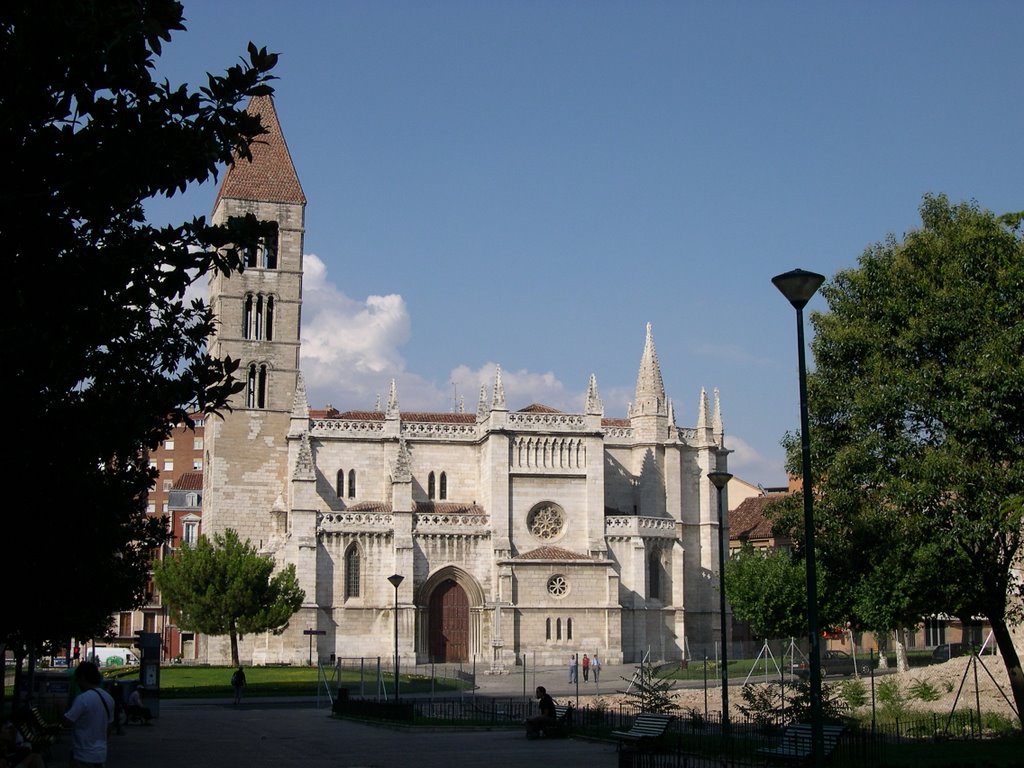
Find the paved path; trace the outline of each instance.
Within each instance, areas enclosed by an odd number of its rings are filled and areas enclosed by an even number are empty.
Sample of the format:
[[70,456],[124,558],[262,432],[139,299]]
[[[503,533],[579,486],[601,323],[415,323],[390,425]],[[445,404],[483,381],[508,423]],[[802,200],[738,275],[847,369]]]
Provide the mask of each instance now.
[[[566,768],[611,768],[617,764],[616,748],[611,744],[569,739],[527,741],[522,730],[469,731],[465,732],[397,730],[330,718],[327,707],[317,709],[311,702],[293,703],[253,699],[237,707],[229,703],[162,702],[160,717],[152,726],[125,726],[123,735],[110,737],[107,768],[180,768],[184,766],[216,766],[220,768],[380,768],[411,766],[418,768],[450,768],[454,765],[469,768],[503,768],[541,763]],[[55,750],[49,766],[67,766],[66,739]]]
[[[522,730],[465,731],[402,730],[361,724],[332,718],[325,698],[318,703],[310,698],[266,699],[250,697],[237,707],[228,700],[161,700],[158,715],[151,726],[124,725],[123,734],[110,736],[107,768],[180,768],[184,766],[231,768],[398,768],[411,765],[420,768],[509,768],[543,763],[563,768],[611,768],[617,765],[616,745],[573,739],[527,741]],[[571,701],[577,686],[567,684],[567,669],[546,668],[528,672],[525,680],[530,698],[535,685],[545,685],[559,701]],[[477,694],[489,696],[522,696],[524,682],[522,673],[501,676],[479,675]],[[633,666],[606,668],[600,686],[580,680],[580,698],[625,687],[619,674],[632,673]],[[65,735],[54,749],[48,766],[62,768],[68,764],[69,735]]]

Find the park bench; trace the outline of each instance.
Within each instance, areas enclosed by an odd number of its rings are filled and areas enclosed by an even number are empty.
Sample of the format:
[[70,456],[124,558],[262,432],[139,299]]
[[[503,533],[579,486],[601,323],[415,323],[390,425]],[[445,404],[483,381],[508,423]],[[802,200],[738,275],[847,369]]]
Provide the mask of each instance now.
[[625,742],[635,743],[652,741],[664,735],[673,716],[668,714],[650,713],[639,713],[628,731],[613,731],[611,735],[619,740],[619,747]]
[[527,728],[527,737],[533,739],[542,737],[547,738],[554,738],[567,737],[571,731],[573,718],[573,707],[570,705],[555,705],[555,723],[546,725],[540,726],[536,734],[531,733],[529,726]]
[[34,751],[45,753],[51,745],[56,742],[61,731],[60,725],[49,723],[42,715],[38,708],[34,704],[22,708],[16,712],[12,718],[13,723],[18,730],[23,740],[30,745]]
[[[808,723],[797,723],[789,726],[784,732],[780,742],[776,747],[757,749],[757,755],[769,762],[809,762],[812,757],[812,725]],[[827,760],[835,749],[844,730],[844,726],[832,724],[823,724],[823,755]]]

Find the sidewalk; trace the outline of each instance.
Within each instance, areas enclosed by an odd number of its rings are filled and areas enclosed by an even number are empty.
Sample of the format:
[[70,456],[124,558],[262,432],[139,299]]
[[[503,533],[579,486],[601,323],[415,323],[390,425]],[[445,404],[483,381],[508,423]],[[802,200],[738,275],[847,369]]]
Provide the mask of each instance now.
[[[123,735],[110,736],[107,768],[181,768],[182,764],[223,768],[338,768],[415,766],[419,768],[450,768],[454,764],[468,768],[509,768],[543,762],[566,768],[611,768],[617,764],[616,745],[566,739],[528,741],[522,730],[468,731],[429,731],[393,729],[333,719],[327,706],[319,709],[309,702],[252,699],[236,707],[228,701],[161,701],[161,716],[150,726],[125,726]],[[54,750],[49,766],[67,766],[68,736]]]

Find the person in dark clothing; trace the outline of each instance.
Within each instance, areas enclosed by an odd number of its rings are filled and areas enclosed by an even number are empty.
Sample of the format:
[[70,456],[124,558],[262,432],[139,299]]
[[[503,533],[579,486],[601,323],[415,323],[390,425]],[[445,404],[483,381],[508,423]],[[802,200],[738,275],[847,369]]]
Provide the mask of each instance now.
[[554,701],[543,686],[538,686],[536,690],[536,697],[538,700],[538,706],[539,714],[526,720],[527,738],[535,739],[539,737],[542,729],[546,727],[556,725],[557,721]]

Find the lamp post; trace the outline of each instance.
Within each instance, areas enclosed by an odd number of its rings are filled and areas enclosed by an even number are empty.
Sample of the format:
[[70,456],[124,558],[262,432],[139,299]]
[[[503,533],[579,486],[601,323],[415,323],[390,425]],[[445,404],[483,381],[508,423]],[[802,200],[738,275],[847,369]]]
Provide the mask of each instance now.
[[722,700],[722,720],[723,732],[727,731],[729,727],[727,627],[725,584],[725,552],[728,542],[725,535],[723,499],[723,490],[734,475],[727,472],[714,471],[708,473],[708,477],[717,490],[717,498],[719,537],[720,622],[720,628],[722,644],[721,662]]
[[802,487],[804,514],[805,559],[807,590],[807,615],[808,621],[812,739],[812,766],[821,766],[824,760],[822,714],[821,666],[816,594],[817,586],[815,554],[809,424],[807,402],[805,347],[803,323],[803,309],[824,281],[825,277],[819,274],[799,269],[772,277],[772,282],[796,310],[797,327],[802,469]]
[[399,661],[398,638],[398,590],[400,585],[404,579],[403,575],[395,574],[387,578],[395,589],[394,608],[394,701],[397,703],[399,696]]

